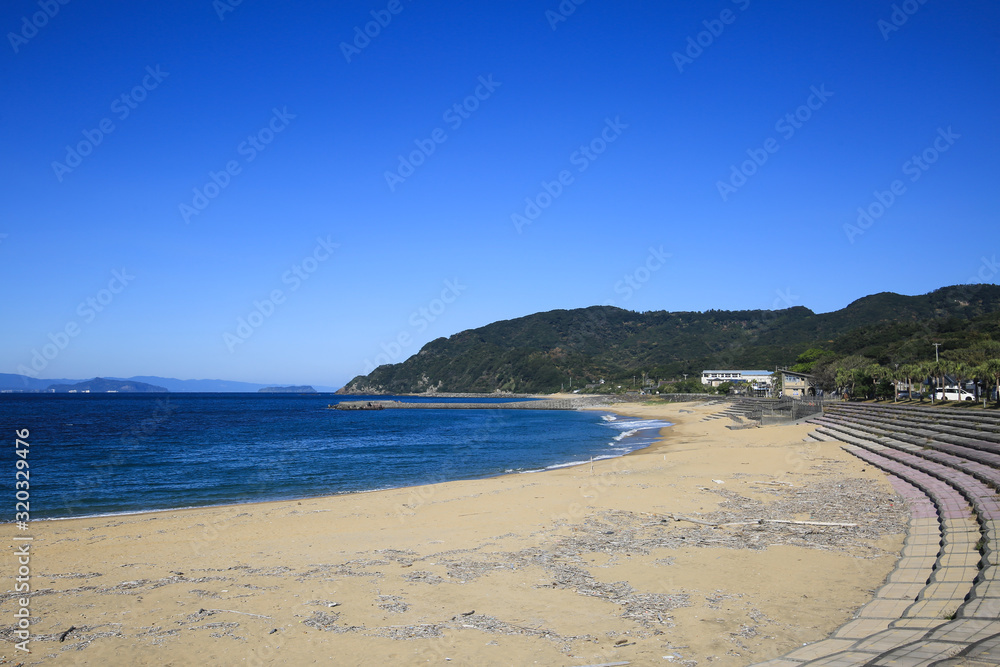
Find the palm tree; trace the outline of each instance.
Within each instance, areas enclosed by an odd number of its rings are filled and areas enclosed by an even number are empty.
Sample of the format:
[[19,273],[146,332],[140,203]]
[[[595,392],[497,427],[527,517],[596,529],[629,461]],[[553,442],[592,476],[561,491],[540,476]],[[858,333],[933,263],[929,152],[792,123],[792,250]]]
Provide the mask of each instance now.
[[964,362],[951,362],[951,371],[958,388],[959,401],[962,401],[962,391],[964,387],[964,381],[967,380],[972,373],[972,368]]
[[880,382],[888,377],[889,370],[885,367],[877,363],[872,363],[864,369],[867,376],[868,376],[872,379],[873,393],[873,397],[877,400],[879,396],[878,389]]
[[[927,362],[922,362],[917,365],[919,372],[921,378],[925,381],[936,376],[937,368],[937,362],[925,361]],[[935,397],[935,387],[929,385],[932,405],[934,403]]]
[[1000,358],[1000,341],[988,340],[981,340],[976,342],[970,347],[957,350],[951,353],[949,357],[965,363],[970,367],[967,373],[969,378],[977,381],[975,386],[976,392],[975,398],[978,402],[981,388],[987,391],[992,377],[985,369],[987,362],[996,358]]
[[[852,369],[853,389],[854,387],[855,392],[860,384],[863,388],[867,386],[867,382],[870,378],[869,364]],[[866,401],[869,397],[866,391],[863,397]]]
[[955,372],[956,362],[950,361],[942,358],[937,364],[937,374],[941,377],[940,389],[942,393],[942,401],[946,400],[944,391],[947,384],[947,378],[950,376],[954,376]]
[[912,381],[914,377],[919,377],[921,373],[920,365],[918,364],[913,363],[904,365],[899,370],[907,382],[907,388],[911,401],[913,398],[913,383]]
[[927,373],[927,378],[931,381],[929,386],[932,404],[935,402],[937,390],[940,386],[940,376],[942,372],[941,361],[930,361],[925,363],[924,368]]
[[977,403],[982,395],[985,408],[985,398],[988,394],[991,378],[984,362],[974,366],[971,370],[971,374],[975,381],[975,400]]
[[1000,358],[992,358],[985,363],[982,367],[988,377],[992,377],[993,381],[993,385],[997,390],[997,406],[1000,407]]
[[906,379],[905,368],[898,363],[894,363],[892,368],[888,369],[889,371],[890,378],[893,384],[894,402],[898,402],[899,386],[900,381]]
[[[836,377],[835,381],[842,396],[850,397],[852,395],[853,383],[853,371],[845,368],[838,368],[836,372]],[[849,384],[851,386],[851,390],[847,389]]]
[[870,359],[857,355],[851,355],[838,361],[836,367],[836,382],[839,387],[845,388],[849,387],[847,392],[852,398],[855,394],[856,385],[860,382],[864,382],[867,377],[866,370],[872,363]]

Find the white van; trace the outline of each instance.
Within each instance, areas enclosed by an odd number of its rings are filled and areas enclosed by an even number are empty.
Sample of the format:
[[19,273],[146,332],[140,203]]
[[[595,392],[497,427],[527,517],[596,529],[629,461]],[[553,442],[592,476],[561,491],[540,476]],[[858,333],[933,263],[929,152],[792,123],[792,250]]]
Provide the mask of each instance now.
[[974,401],[975,397],[973,394],[963,389],[954,386],[944,387],[944,391],[938,389],[935,395],[936,400],[940,400],[957,401],[961,400],[966,401]]

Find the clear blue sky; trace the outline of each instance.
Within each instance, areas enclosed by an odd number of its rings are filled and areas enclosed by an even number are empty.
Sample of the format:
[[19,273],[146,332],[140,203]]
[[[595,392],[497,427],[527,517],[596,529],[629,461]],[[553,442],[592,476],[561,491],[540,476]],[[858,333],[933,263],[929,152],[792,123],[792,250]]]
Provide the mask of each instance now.
[[[880,290],[919,295],[948,284],[997,279],[998,232],[996,198],[1000,149],[1000,6],[988,1],[904,3],[861,1],[814,3],[717,0],[697,3],[581,2],[538,2],[440,3],[425,1],[265,2],[105,3],[11,0],[0,10],[3,143],[0,152],[0,270],[3,286],[0,373],[41,366],[40,378],[149,375],[340,386],[379,358],[400,361],[436,337],[539,311],[609,303],[636,310],[750,309],[803,305],[823,313]],[[879,215],[857,225],[859,206]]]

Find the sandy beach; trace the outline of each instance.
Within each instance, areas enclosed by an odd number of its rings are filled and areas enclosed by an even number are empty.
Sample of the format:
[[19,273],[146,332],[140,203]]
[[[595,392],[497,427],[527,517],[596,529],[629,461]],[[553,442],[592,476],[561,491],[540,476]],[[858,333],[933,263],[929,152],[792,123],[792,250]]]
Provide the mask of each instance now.
[[[808,440],[808,424],[729,431],[729,419],[702,420],[723,406],[633,404],[615,408],[624,414],[673,421],[657,445],[624,457],[550,471],[334,497],[86,519],[38,522],[31,524],[31,654],[15,650],[12,626],[4,624],[3,664],[156,665],[586,665],[627,661],[632,665],[749,665],[828,636],[872,596],[899,557],[907,513],[883,474],[831,443]],[[18,604],[11,575],[1,611],[11,620]],[[857,524],[853,527],[787,523],[780,521]]]

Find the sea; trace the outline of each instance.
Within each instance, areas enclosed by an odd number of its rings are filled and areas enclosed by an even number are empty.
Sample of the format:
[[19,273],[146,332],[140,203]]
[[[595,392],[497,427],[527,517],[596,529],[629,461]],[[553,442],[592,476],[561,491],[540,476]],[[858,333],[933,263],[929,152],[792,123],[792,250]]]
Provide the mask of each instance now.
[[[490,408],[504,399],[339,396],[332,394],[6,394],[0,395],[0,425],[4,427],[3,464],[11,501],[0,508],[5,521],[15,520],[15,479],[30,483],[17,486],[18,499],[30,502],[30,520],[108,515],[170,509],[316,497],[510,474],[527,474],[619,456],[650,445],[669,422],[630,418],[599,411],[564,411]],[[341,400],[482,401],[483,409],[439,409],[358,411],[328,409]],[[26,446],[16,444],[17,432],[26,430]]]

